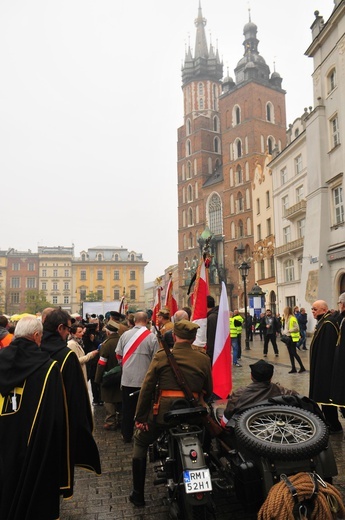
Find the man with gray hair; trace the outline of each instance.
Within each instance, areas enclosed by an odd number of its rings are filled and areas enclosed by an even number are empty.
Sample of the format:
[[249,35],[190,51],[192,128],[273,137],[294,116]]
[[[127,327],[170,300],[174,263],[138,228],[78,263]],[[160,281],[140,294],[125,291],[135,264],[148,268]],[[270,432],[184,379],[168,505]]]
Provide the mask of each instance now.
[[329,432],[332,434],[343,434],[343,429],[338,416],[338,409],[332,397],[335,393],[332,389],[334,385],[333,378],[334,363],[337,347],[336,347],[339,335],[339,325],[336,318],[329,309],[327,303],[323,300],[315,300],[311,308],[313,316],[317,322],[310,346],[310,368],[309,397],[320,404],[323,413],[329,426]]
[[0,430],[1,446],[0,469],[0,519],[22,520],[26,518],[52,520],[59,517],[60,494],[71,486],[68,468],[68,454],[66,406],[62,380],[58,363],[50,359],[49,354],[40,349],[42,334],[42,323],[34,317],[24,317],[18,323],[15,330],[14,339],[9,346],[0,351]]
[[158,342],[156,337],[147,327],[148,317],[145,312],[140,311],[134,314],[134,327],[121,335],[116,348],[116,356],[122,367],[121,387],[122,391],[122,436],[125,443],[131,442],[134,428],[134,417],[140,389],[154,354],[159,348]]
[[[188,313],[184,310],[180,310],[176,311],[173,317],[173,322],[176,323],[182,320],[189,320],[189,318]],[[165,341],[169,348],[173,348],[174,344],[173,329],[170,329],[165,333],[163,337]]]

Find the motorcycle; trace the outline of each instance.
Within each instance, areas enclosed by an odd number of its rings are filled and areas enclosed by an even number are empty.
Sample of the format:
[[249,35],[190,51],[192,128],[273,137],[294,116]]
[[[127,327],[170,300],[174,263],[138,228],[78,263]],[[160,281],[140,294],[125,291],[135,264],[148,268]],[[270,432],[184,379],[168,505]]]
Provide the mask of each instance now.
[[[244,510],[250,513],[257,513],[265,500],[271,488],[281,479],[281,475],[290,476],[301,472],[316,473],[321,481],[331,483],[333,477],[337,475],[337,468],[332,448],[329,442],[329,433],[318,405],[309,399],[301,396],[278,396],[237,411],[232,417],[223,435],[213,441],[210,453],[210,464],[213,487],[226,492],[235,493]],[[215,401],[212,405],[213,416],[219,423],[225,409],[226,401]]]
[[[235,413],[225,431],[218,437],[210,439],[203,425],[202,417],[209,412],[203,407],[190,408],[186,399],[177,400],[173,409],[165,414],[164,418],[168,426],[149,449],[150,461],[156,463],[155,468],[156,476],[155,485],[166,485],[170,520],[203,520],[216,518],[216,505],[218,494],[233,502],[234,496],[250,519],[254,518],[267,497],[270,490],[280,479],[282,475],[289,476],[302,472],[315,473],[322,481],[331,483],[333,476],[337,475],[337,468],[329,437],[328,429],[318,406],[309,399],[298,396],[280,396],[250,406]],[[211,406],[211,415],[220,423],[227,401],[215,401]]]
[[155,467],[156,476],[155,485],[165,484],[167,491],[167,499],[169,506],[169,517],[173,520],[204,520],[214,518],[212,495],[212,481],[206,454],[203,447],[205,440],[205,430],[202,424],[202,418],[208,411],[202,406],[191,408],[187,401],[182,399],[177,401],[173,409],[165,414],[164,419],[168,425],[159,438],[150,446],[149,453],[150,462],[159,463]]

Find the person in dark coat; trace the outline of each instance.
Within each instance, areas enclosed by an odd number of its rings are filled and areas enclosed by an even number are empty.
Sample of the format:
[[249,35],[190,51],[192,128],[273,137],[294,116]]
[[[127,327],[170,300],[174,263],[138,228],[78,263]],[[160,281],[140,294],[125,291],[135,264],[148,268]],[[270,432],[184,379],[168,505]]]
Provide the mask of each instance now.
[[339,329],[335,352],[332,377],[331,396],[331,401],[340,406],[342,416],[344,417],[345,413],[345,379],[344,375],[345,357],[345,292],[339,296],[338,304],[339,312],[336,318]]
[[[134,437],[134,443],[132,467],[133,477],[133,490],[130,496],[130,501],[136,506],[140,507],[145,505],[144,494],[147,449],[158,437],[166,425],[164,421],[164,413],[169,411],[173,402],[179,398],[184,399],[185,395],[178,383],[171,367],[164,349],[159,349],[153,358],[141,388],[136,410],[135,423],[137,430]],[[175,359],[191,390],[197,397],[200,404],[204,403],[203,399],[207,400],[212,394],[212,380],[210,360],[206,353],[193,350],[192,345],[195,339],[198,325],[187,320],[182,320],[174,324],[175,343],[172,352]]]
[[207,295],[207,328],[206,339],[207,337],[206,346],[206,351],[210,358],[212,363],[213,359],[214,347],[216,331],[218,315],[219,311],[219,306],[215,306],[215,300],[211,295]]
[[338,407],[334,406],[331,400],[331,393],[333,370],[335,357],[336,347],[338,339],[339,326],[336,320],[328,309],[327,303],[322,300],[316,300],[312,307],[312,313],[317,322],[315,330],[310,346],[310,374],[309,397],[321,405],[322,411],[329,426],[330,433],[340,433],[343,431],[338,416]]
[[296,391],[287,389],[283,387],[278,383],[272,383],[271,380],[273,376],[274,369],[273,365],[263,360],[260,360],[255,363],[250,365],[252,382],[246,387],[242,387],[233,392],[230,396],[222,419],[221,420],[221,425],[225,427],[232,415],[243,407],[260,402],[279,395],[299,395]]
[[304,308],[302,306],[299,313],[297,317],[298,322],[300,331],[300,336],[301,336],[297,346],[300,349],[302,346],[302,350],[307,350],[306,345],[307,325],[308,319],[307,314]]
[[101,387],[101,398],[105,405],[106,412],[106,416],[104,425],[104,429],[109,431],[117,429],[120,425],[121,421],[122,399],[122,395],[120,387],[121,375],[119,371],[117,383],[111,386],[102,386],[102,380],[104,373],[109,371],[119,365],[116,357],[115,350],[119,341],[118,326],[113,320],[109,320],[104,328],[106,335],[106,339],[101,345],[99,353],[99,358],[95,376],[95,382]]
[[17,324],[14,339],[10,345],[0,351],[0,443],[1,447],[0,466],[0,519],[5,520],[53,520],[59,518],[60,494],[70,486],[66,405],[62,380],[58,363],[52,360],[47,352],[42,352],[39,347],[42,335],[42,323],[34,317],[23,317]]
[[93,471],[97,474],[102,474],[98,449],[92,434],[93,426],[93,421],[88,391],[78,358],[74,352],[67,347],[67,339],[71,326],[71,319],[68,313],[61,309],[55,309],[46,316],[43,326],[43,334],[41,346],[42,351],[47,352],[53,360],[58,362],[62,376],[66,395],[68,415],[71,481],[71,488],[63,493],[66,498],[73,495],[73,484],[74,466],[77,465],[89,470]]
[[274,350],[275,356],[278,356],[279,354],[276,338],[280,330],[280,326],[278,321],[274,315],[273,317],[271,310],[267,308],[266,314],[262,321],[262,327],[264,338],[264,344],[263,355],[267,358],[268,346],[269,341],[271,341]]

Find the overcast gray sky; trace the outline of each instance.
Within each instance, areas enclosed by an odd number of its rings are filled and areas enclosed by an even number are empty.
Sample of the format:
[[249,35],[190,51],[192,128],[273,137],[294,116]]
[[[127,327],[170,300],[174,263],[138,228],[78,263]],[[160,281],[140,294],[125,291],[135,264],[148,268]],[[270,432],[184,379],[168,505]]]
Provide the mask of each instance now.
[[[147,262],[145,281],[153,280],[170,265],[177,262],[177,234],[176,151],[177,129],[183,122],[181,67],[188,38],[193,50],[195,35],[194,21],[198,10],[198,0],[0,0],[0,171],[2,181],[0,215],[0,249],[37,250],[37,246],[75,245],[76,257],[82,249],[99,245],[120,246],[143,253]],[[290,0],[286,2],[274,0],[202,0],[203,15],[207,20],[206,35],[218,49],[224,64],[224,76],[228,67],[231,76],[243,53],[243,27],[248,20],[248,6],[251,10],[251,19],[258,27],[259,51],[273,72],[273,63],[283,78],[283,87],[287,92],[287,119],[289,123],[302,114],[304,107],[312,106],[312,60],[303,55],[311,41],[310,27],[317,9],[327,20],[333,8],[333,0]]]

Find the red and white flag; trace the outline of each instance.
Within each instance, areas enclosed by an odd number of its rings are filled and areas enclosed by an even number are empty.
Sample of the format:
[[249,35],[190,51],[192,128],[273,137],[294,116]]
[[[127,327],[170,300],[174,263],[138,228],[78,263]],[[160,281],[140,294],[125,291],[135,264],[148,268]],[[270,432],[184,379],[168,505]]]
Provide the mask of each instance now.
[[121,314],[126,314],[127,310],[128,310],[128,306],[125,295],[123,295],[121,299],[119,307],[119,311],[117,311]]
[[229,308],[226,287],[223,281],[222,286],[219,308],[216,330],[215,339],[212,370],[213,386],[213,393],[223,399],[228,397],[232,388],[232,372],[231,349],[231,344],[229,326]]
[[200,347],[206,348],[206,344],[207,338],[206,334],[207,330],[207,295],[209,294],[208,283],[208,272],[207,272],[204,259],[202,258],[198,267],[194,291],[193,294],[193,307],[191,321],[197,323],[200,327],[197,331],[196,339],[193,344]]
[[173,317],[175,313],[178,309],[178,307],[173,291],[173,285],[172,278],[170,277],[166,293],[165,303],[165,307],[169,309],[170,313],[170,316]]
[[158,328],[158,322],[157,320],[158,314],[161,308],[161,295],[162,287],[158,286],[156,289],[155,301],[154,304],[152,317],[151,319],[153,324],[155,324]]

